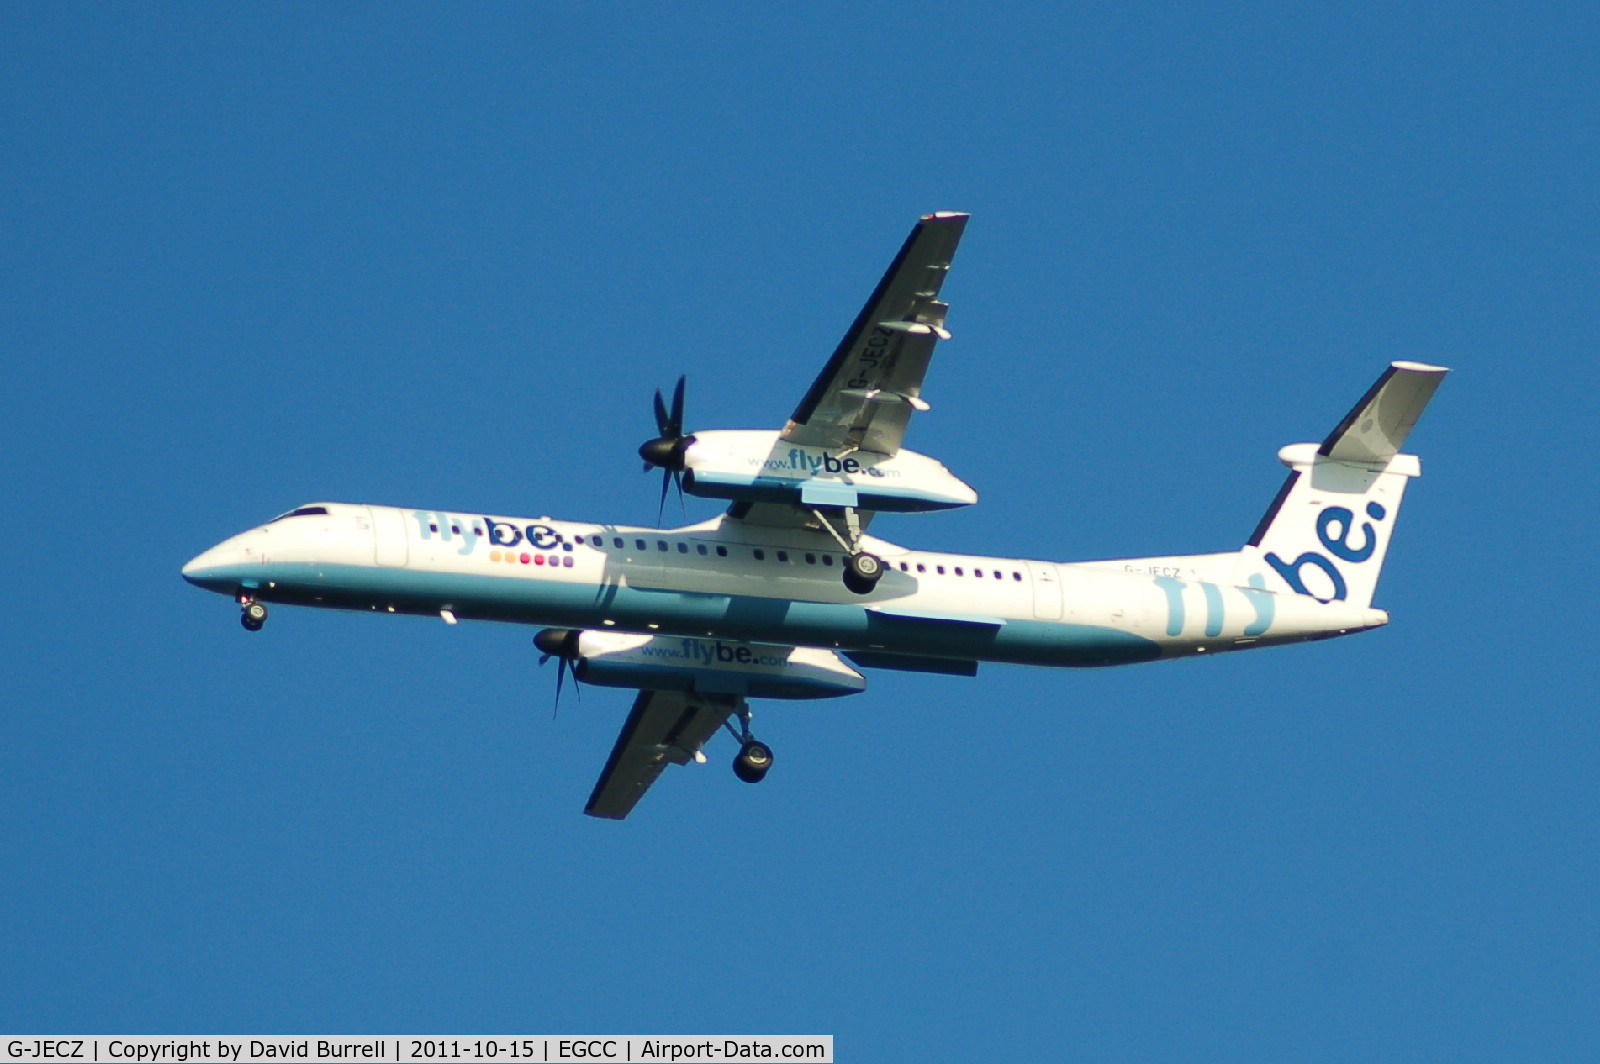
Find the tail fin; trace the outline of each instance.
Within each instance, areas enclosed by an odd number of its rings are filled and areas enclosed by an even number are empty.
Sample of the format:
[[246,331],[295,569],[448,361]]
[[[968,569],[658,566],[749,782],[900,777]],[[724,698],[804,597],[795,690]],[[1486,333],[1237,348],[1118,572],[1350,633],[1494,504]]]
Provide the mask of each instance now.
[[1407,481],[1421,472],[1418,458],[1398,452],[1448,369],[1411,362],[1394,362],[1321,445],[1296,443],[1280,450],[1279,458],[1292,471],[1239,557],[1238,583],[1271,591],[1307,595],[1324,602],[1339,600],[1358,606],[1370,606]]

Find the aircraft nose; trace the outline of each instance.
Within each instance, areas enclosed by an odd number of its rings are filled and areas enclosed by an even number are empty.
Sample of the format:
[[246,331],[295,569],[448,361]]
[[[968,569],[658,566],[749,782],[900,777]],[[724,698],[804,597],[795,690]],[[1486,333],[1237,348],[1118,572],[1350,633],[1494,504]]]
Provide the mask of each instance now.
[[214,562],[217,548],[212,548],[196,556],[183,565],[181,573],[185,580],[193,584],[200,584],[199,574],[208,569],[215,568]]
[[181,572],[184,579],[191,584],[211,590],[231,591],[239,582],[240,577],[239,568],[243,559],[235,540],[229,540],[215,546],[194,557],[182,567]]

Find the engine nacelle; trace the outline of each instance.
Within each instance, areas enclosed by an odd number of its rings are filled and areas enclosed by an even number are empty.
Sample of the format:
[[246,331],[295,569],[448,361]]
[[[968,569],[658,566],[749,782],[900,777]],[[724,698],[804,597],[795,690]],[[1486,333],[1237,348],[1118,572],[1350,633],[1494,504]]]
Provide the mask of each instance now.
[[789,443],[770,431],[717,430],[694,433],[683,453],[683,489],[698,496],[752,502],[785,502],[809,506],[851,506],[883,512],[922,512],[971,505],[977,501],[977,493],[933,458],[905,449],[890,457],[860,450],[837,456],[823,449]]
[[601,686],[707,693],[739,694],[751,697],[783,699],[808,699],[843,696],[865,690],[866,678],[830,650],[749,643],[710,638],[636,634],[585,630],[577,635],[573,672],[580,681]]

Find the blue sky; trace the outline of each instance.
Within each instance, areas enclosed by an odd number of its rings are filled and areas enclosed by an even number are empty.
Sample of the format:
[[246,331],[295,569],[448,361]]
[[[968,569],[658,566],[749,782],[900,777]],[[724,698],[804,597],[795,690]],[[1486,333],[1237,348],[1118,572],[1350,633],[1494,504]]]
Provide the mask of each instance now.
[[[1591,5],[1111,4],[495,5],[61,5],[0,10],[0,431],[12,517],[0,618],[0,1030],[91,1032],[835,1033],[844,1060],[1580,1060],[1600,1029],[1594,426],[1600,17]],[[264,633],[245,634],[230,603],[181,582],[182,561],[233,532],[315,498],[652,524],[657,492],[633,452],[651,432],[650,391],[689,374],[689,428],[780,426],[919,214],[939,208],[974,214],[945,294],[953,309],[910,440],[978,488],[981,505],[949,515],[884,518],[873,530],[910,545],[1062,559],[1234,549],[1280,483],[1279,445],[1322,436],[1391,358],[1455,366],[1411,443],[1423,458],[1378,595],[1394,623],[1351,640],[1215,659],[1085,673],[988,667],[971,681],[878,673],[857,699],[756,708],[778,764],[759,788],[733,780],[725,736],[705,768],[673,770],[621,826],[579,812],[629,704],[625,692],[590,690],[551,720],[552,669],[539,670],[527,629],[277,609]]]

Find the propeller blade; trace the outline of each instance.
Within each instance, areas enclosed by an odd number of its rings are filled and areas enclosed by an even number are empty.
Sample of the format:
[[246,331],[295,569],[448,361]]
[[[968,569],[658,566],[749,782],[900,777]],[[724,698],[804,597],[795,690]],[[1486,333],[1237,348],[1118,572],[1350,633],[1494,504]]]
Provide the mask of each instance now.
[[671,423],[668,416],[668,412],[660,390],[656,389],[654,397],[654,413],[659,435],[664,436],[670,435],[669,430]]
[[675,387],[670,416],[671,431],[662,434],[675,437],[681,436],[683,423],[685,387],[686,383],[686,375],[681,375]]
[[665,501],[669,491],[670,484],[674,478],[674,475],[670,469],[664,469],[661,494],[658,506],[658,528],[661,527],[664,510]]
[[534,636],[535,647],[544,652],[538,661],[541,667],[554,656],[558,661],[558,667],[555,700],[552,719],[556,719],[565,678],[569,669],[581,701],[581,686],[576,671],[578,648],[581,631],[568,629],[543,629]]

